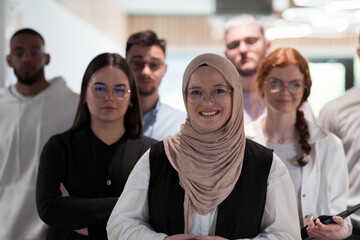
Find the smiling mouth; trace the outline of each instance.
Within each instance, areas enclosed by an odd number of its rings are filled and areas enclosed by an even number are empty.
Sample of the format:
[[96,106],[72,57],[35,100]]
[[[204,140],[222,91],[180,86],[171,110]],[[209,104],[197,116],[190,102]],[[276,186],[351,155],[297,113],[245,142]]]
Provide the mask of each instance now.
[[199,113],[203,116],[211,116],[215,115],[219,113],[219,111],[215,111],[211,112],[201,112]]

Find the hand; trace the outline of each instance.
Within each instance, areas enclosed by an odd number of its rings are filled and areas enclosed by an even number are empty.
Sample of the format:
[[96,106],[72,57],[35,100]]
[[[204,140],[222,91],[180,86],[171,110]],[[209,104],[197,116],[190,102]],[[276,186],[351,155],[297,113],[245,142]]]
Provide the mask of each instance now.
[[196,240],[228,240],[226,239],[221,237],[215,236],[202,236],[200,237],[196,237]]
[[307,231],[309,236],[312,237],[327,239],[336,240],[345,238],[346,234],[346,229],[344,225],[344,221],[341,217],[337,216],[333,216],[332,219],[333,219],[335,223],[326,225],[322,224],[320,220],[318,218],[314,224],[314,218],[313,216],[308,220],[308,224]]
[[196,240],[198,236],[191,234],[178,234],[170,236],[164,238],[164,239],[169,240]]
[[[59,188],[61,192],[61,196],[64,197],[69,197],[70,195],[67,190],[63,184],[64,183],[60,183],[60,187]],[[77,233],[81,235],[88,236],[88,228],[81,228],[83,229],[73,230]]]
[[61,192],[61,196],[64,197],[69,197],[70,196],[67,190],[63,184],[64,183],[60,183],[60,187],[59,188]]
[[81,228],[83,229],[75,230],[74,229],[75,232],[81,235],[88,236],[88,228]]

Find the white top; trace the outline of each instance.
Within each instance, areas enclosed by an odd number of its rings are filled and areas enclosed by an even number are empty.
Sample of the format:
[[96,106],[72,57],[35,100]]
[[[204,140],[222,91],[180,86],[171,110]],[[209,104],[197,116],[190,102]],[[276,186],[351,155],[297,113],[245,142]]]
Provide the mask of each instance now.
[[[271,149],[274,149],[274,151],[279,157],[283,162],[287,168],[290,174],[294,186],[298,208],[298,212],[300,216],[302,215],[301,208],[301,193],[302,173],[302,169],[299,165],[297,161],[297,159],[302,153],[302,151],[299,144],[293,143],[280,144],[276,144],[266,143],[266,146]],[[302,217],[300,217],[299,220],[300,222],[300,226],[304,226]]]
[[[311,145],[312,149],[311,153],[304,159],[309,162],[302,169],[301,198],[301,203],[303,223],[307,225],[308,219],[312,216],[317,217],[321,215],[335,215],[342,211],[346,210],[347,206],[346,204],[348,187],[348,177],[347,168],[344,151],[342,145],[341,140],[333,134],[308,121],[307,122],[310,134],[309,144]],[[265,115],[264,115],[245,127],[245,133],[248,138],[264,145],[266,144],[261,122]],[[352,227],[349,218],[345,218],[345,226],[347,229],[347,236],[351,235]]]
[[[348,195],[348,206],[353,206],[360,203],[360,128],[360,86],[349,90],[342,96],[326,104],[320,113],[319,120],[320,124],[338,136],[342,141],[346,155],[349,174],[349,181],[350,183]],[[355,227],[360,228],[360,211],[357,211],[350,216]]]
[[44,239],[45,224],[40,219],[37,213],[35,199],[35,190],[39,159],[43,146],[52,135],[66,130],[71,127],[75,116],[78,102],[78,95],[73,93],[66,85],[64,80],[59,77],[50,81],[50,85],[45,89],[35,96],[25,97],[18,92],[15,86],[10,86],[0,98],[0,185],[0,239],[12,240],[15,239]]
[[[118,201],[111,215],[107,224],[107,231],[109,240],[124,240],[128,239],[145,240],[163,240],[167,235],[163,233],[158,233],[152,230],[149,224],[148,197],[148,188],[150,176],[149,161],[149,154],[150,150],[148,150],[137,163],[129,177],[123,192]],[[274,154],[271,168],[269,174],[265,207],[261,225],[261,233],[255,239],[301,239],[295,198],[294,191],[290,176],[286,168],[279,158]],[[214,235],[217,216],[217,208],[212,212],[203,216],[195,211],[192,217],[193,225],[190,232],[196,235]]]
[[181,125],[184,123],[187,116],[186,113],[179,110],[173,108],[168,105],[163,103],[158,100],[156,105],[154,109],[144,114],[143,119],[143,135],[160,141],[164,139],[165,137],[170,136],[177,134],[180,130]]

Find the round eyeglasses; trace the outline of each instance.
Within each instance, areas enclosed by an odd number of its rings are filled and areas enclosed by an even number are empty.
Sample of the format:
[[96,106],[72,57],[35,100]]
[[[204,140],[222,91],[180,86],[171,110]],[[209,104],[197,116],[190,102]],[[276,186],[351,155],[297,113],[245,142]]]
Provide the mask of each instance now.
[[[108,92],[107,86],[104,84],[94,83],[96,84],[91,85],[91,86],[89,85],[90,88],[95,97],[99,98],[103,98],[107,96]],[[130,93],[132,91],[129,89],[126,88],[128,87],[121,85],[117,85],[119,86],[115,86],[112,90],[112,94],[114,98],[121,100],[128,94],[126,93]]]
[[200,88],[190,88],[185,91],[186,101],[192,104],[199,104],[203,102],[206,94],[207,93],[209,94],[209,98],[211,102],[215,103],[219,103],[225,100],[228,94],[232,92],[232,89],[229,88],[225,86],[219,86],[215,87],[210,90],[206,91]]
[[296,95],[301,94],[306,87],[303,82],[304,81],[298,80],[293,80],[287,83],[285,83],[282,81],[277,79],[271,78],[266,81],[269,87],[270,91],[270,92],[275,93],[281,92],[286,87],[290,93]]

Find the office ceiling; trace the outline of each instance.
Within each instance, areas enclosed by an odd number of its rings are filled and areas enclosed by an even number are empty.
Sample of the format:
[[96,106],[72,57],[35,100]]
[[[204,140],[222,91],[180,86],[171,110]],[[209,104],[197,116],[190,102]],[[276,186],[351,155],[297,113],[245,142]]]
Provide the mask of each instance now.
[[250,2],[271,2],[273,14],[257,15],[259,19],[265,19],[266,34],[269,39],[278,38],[294,38],[298,37],[333,38],[343,37],[345,34],[359,32],[360,22],[360,0],[150,0],[114,0],[128,15],[208,15],[215,19],[224,19],[232,14],[216,14],[216,1],[228,2],[230,4],[240,4],[246,8]]
[[112,0],[115,2],[127,13],[133,15],[207,15],[215,13],[215,8],[216,0]]

